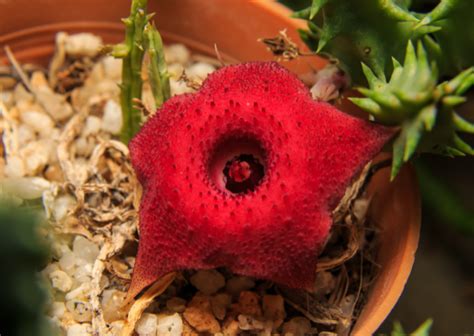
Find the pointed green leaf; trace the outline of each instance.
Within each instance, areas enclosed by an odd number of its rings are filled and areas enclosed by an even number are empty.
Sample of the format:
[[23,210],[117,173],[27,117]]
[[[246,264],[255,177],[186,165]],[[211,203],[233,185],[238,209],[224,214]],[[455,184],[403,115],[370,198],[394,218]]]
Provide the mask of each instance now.
[[410,334],[412,336],[429,336],[429,333],[433,323],[433,320],[431,319],[427,319],[423,324]]
[[452,95],[448,96],[443,97],[441,101],[443,105],[444,105],[449,108],[452,108],[465,102],[466,102],[467,98],[462,96]]
[[460,116],[456,113],[453,113],[453,120],[456,130],[463,132],[470,133],[474,133],[474,123],[471,123]]
[[399,170],[400,170],[403,163],[403,157],[405,142],[405,137],[403,133],[404,132],[402,132],[395,141],[393,145],[393,156],[392,160],[391,177],[391,181],[393,181],[398,174]]
[[464,153],[471,155],[474,155],[474,151],[473,148],[458,136],[455,134],[453,138],[454,144],[456,147],[458,149]]
[[444,146],[442,149],[443,152],[441,153],[447,156],[453,157],[458,156],[465,156],[465,153],[456,148],[449,146]]
[[313,0],[311,5],[310,10],[309,19],[311,20],[316,16],[319,11],[329,0]]
[[380,105],[382,105],[391,109],[398,109],[401,107],[401,103],[399,99],[393,94],[389,92],[381,92],[368,89],[364,88],[359,88],[358,91],[370,98]]
[[385,83],[378,78],[374,73],[365,63],[361,63],[363,71],[364,74],[368,82],[370,88],[373,89],[377,87],[381,86]]
[[410,40],[407,45],[404,64],[404,73],[406,77],[407,78],[404,79],[409,80],[415,75],[417,64],[417,59],[414,47],[412,42]]
[[362,98],[353,97],[349,98],[349,100],[362,109],[373,115],[377,116],[381,114],[382,112],[381,107],[375,102],[369,98]]
[[465,81],[469,82],[470,78],[474,73],[474,66],[463,71],[455,77],[448,82],[444,87],[445,93],[450,94],[457,92],[462,83]]
[[424,127],[427,131],[431,131],[435,125],[437,113],[437,108],[435,104],[433,104],[425,107],[421,110],[420,114],[420,118],[422,121],[424,125]]
[[417,119],[413,121],[408,125],[403,127],[406,129],[406,142],[403,157],[403,161],[406,162],[410,159],[415,152],[422,137],[424,128],[422,122]]

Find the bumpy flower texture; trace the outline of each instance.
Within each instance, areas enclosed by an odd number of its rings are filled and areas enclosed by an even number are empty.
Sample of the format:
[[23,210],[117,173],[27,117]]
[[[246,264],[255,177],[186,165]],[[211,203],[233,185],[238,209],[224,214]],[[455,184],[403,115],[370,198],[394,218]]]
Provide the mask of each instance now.
[[309,91],[297,77],[275,62],[252,62],[223,68],[210,76],[197,93],[173,97],[146,123],[130,144],[132,162],[144,190],[140,212],[140,238],[138,255],[128,296],[133,297],[158,278],[172,271],[188,269],[207,269],[224,266],[236,273],[269,280],[292,287],[309,289],[314,285],[317,257],[328,236],[332,222],[330,213],[338,203],[349,183],[368,161],[372,159],[393,134],[392,130],[344,114],[329,104],[313,101]]

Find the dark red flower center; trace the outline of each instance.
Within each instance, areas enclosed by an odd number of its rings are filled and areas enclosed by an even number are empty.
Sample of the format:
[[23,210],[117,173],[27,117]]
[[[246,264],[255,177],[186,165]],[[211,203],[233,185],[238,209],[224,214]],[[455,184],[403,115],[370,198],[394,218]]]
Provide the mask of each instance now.
[[243,193],[254,190],[264,176],[264,166],[257,158],[250,154],[241,154],[228,161],[223,171],[225,178],[225,188],[234,193]]
[[236,136],[228,138],[218,143],[210,158],[209,165],[209,170],[210,178],[214,185],[222,191],[238,194],[254,191],[262,182],[266,173],[267,160],[267,154],[262,145],[256,138],[250,135],[244,136]]

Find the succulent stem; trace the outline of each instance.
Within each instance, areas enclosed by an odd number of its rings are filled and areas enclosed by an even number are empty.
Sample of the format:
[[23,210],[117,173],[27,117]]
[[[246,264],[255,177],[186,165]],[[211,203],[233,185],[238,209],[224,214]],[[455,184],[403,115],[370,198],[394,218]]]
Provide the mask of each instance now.
[[150,58],[149,66],[148,69],[149,79],[156,105],[156,107],[160,107],[163,103],[165,101],[170,98],[170,90],[169,75],[167,71],[163,49],[163,45],[161,37],[155,26],[151,24],[147,24],[145,28],[145,33],[146,45]]
[[141,121],[141,111],[133,106],[133,100],[141,98],[142,88],[141,68],[145,50],[143,43],[144,41],[144,29],[149,19],[146,14],[147,0],[132,0],[131,11],[130,16],[123,20],[126,27],[125,44],[119,44],[120,48],[114,48],[114,56],[122,58],[123,62],[122,69],[122,79],[120,99],[122,108],[123,118],[123,128],[121,134],[121,140],[126,144],[139,129]]

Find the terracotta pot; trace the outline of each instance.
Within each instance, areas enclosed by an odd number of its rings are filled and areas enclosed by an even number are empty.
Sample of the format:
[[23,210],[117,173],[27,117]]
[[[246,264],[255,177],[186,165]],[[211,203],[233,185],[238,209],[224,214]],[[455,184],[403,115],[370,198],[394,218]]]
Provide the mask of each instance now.
[[[281,5],[271,1],[223,0],[150,0],[150,10],[157,13],[155,20],[166,42],[183,42],[196,51],[213,55],[215,42],[227,60],[241,61],[254,60],[271,60],[271,56],[256,38],[275,36],[279,30],[286,28],[288,34],[293,40],[299,41],[295,29],[304,28],[303,23],[289,18],[289,11]],[[411,270],[419,237],[420,213],[420,202],[415,175],[412,169],[404,168],[394,183],[389,183],[387,170],[377,174],[370,187],[370,192],[375,195],[372,216],[381,229],[381,248],[378,254],[378,262],[381,266],[380,273],[369,294],[368,301],[353,329],[353,335],[369,335],[375,332],[397,302]],[[0,4],[0,47],[9,45],[20,62],[46,62],[53,51],[55,33],[59,31],[76,32],[88,31],[101,35],[107,43],[119,42],[124,34],[119,19],[128,15],[130,0],[2,0]],[[324,65],[325,61],[315,57],[282,63],[294,72],[301,74]],[[6,63],[6,56],[0,53],[0,63]],[[348,103],[344,108],[353,109]]]

